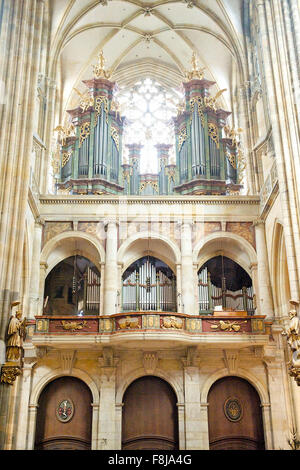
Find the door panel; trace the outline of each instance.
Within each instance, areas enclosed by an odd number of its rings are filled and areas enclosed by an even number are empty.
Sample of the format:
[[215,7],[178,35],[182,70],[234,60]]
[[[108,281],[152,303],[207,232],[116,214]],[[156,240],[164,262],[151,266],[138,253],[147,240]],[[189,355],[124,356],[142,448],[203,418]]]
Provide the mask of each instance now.
[[235,377],[227,377],[217,381],[211,388],[208,397],[209,408],[208,406],[209,434],[210,449],[215,450],[257,450],[264,449],[264,442],[261,409],[259,396],[253,387],[245,380]]
[[63,377],[53,381],[46,386],[40,397],[37,419],[35,448],[43,450],[85,450],[90,449],[91,441],[91,433],[92,411],[91,405],[92,401],[91,393],[86,384],[74,377]]
[[178,432],[176,396],[171,387],[164,380],[151,376],[147,376],[139,379],[132,383],[125,392],[122,422],[122,448],[127,450],[132,449],[150,449],[154,450],[161,449],[170,450],[178,448]]

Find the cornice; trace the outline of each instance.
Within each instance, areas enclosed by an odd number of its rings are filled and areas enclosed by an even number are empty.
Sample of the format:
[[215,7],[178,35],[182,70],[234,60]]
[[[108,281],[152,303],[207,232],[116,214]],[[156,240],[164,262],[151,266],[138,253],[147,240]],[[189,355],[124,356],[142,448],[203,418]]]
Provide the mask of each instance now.
[[97,204],[101,205],[105,204],[122,205],[158,205],[162,204],[173,205],[181,204],[186,205],[255,205],[260,205],[260,196],[175,196],[177,197],[169,196],[144,197],[142,196],[102,196],[86,195],[82,196],[74,195],[48,195],[46,196],[41,196],[39,201],[41,205],[76,204]]

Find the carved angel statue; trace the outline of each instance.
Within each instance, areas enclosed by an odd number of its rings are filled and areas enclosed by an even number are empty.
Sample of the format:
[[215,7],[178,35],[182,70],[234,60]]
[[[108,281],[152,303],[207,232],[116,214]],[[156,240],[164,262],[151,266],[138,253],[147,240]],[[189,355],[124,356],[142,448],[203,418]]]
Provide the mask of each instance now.
[[289,324],[288,326],[282,334],[287,337],[287,341],[292,351],[300,351],[300,321],[298,316],[296,310],[290,310],[289,315]]
[[[9,360],[17,360],[20,358],[20,354],[22,346],[22,341],[25,337],[25,332],[26,318],[22,319],[22,310],[18,309],[15,314],[12,314],[9,324],[8,329],[8,335],[6,353],[6,358],[9,362]],[[17,301],[11,304],[12,310],[21,303]]]

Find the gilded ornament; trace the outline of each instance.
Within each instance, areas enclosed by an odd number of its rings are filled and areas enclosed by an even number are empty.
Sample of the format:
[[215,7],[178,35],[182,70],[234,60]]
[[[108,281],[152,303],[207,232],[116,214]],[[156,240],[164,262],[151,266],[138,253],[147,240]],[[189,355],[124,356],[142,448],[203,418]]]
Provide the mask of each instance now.
[[234,322],[220,320],[217,325],[216,323],[215,323],[211,325],[211,329],[212,329],[216,330],[220,328],[220,330],[225,331],[233,331],[237,332],[240,331],[241,325],[241,323],[247,323],[247,321],[246,320],[241,322],[236,321],[232,321]]
[[95,78],[100,79],[98,78],[102,78],[109,79],[111,76],[111,71],[106,71],[104,67],[105,61],[106,61],[103,54],[103,51],[101,50],[98,56],[98,61],[97,65],[94,65],[93,68]]
[[117,128],[116,128],[112,126],[111,127],[111,136],[114,141],[116,146],[119,152],[119,134]]
[[60,125],[55,128],[54,131],[59,133],[62,145],[65,145],[66,141],[67,138],[71,136],[75,136],[75,127],[73,123],[69,123],[71,124],[67,127],[64,127]]
[[62,155],[62,168],[67,164],[72,154],[72,151],[68,152],[64,152]]
[[80,129],[80,137],[79,148],[80,148],[85,139],[90,135],[90,124],[91,123],[87,122],[83,124]]
[[169,316],[171,317],[164,317],[163,320],[163,325],[162,323],[163,328],[170,329],[182,329],[183,327],[183,320],[180,318],[173,316]]
[[178,137],[178,151],[180,152],[181,149],[183,145],[187,138],[187,130],[185,126],[181,128]]
[[237,169],[236,160],[235,155],[227,151],[226,152],[225,154],[229,162],[234,169]]
[[61,323],[64,330],[68,330],[72,331],[79,330],[85,327],[87,327],[87,321],[68,321],[62,320]]
[[202,125],[204,128],[204,115],[203,110],[205,106],[204,103],[203,99],[200,95],[195,97],[194,97],[190,100],[191,116],[190,120],[192,120],[195,104],[197,105],[198,114],[201,120]]
[[118,321],[118,325],[120,329],[136,329],[140,328],[139,322],[139,318],[137,317],[132,317],[128,316],[125,318],[119,319]]
[[94,99],[92,95],[86,94],[81,93],[80,91],[75,88],[74,89],[80,97],[81,98],[80,101],[79,105],[83,113],[84,112],[90,107],[93,107],[94,105]]
[[210,122],[208,124],[208,133],[210,137],[215,143],[217,147],[218,149],[219,147],[219,135],[218,128],[214,123]]
[[96,112],[95,117],[94,126],[96,126],[98,118],[101,112],[101,109],[103,103],[103,108],[105,112],[106,116],[106,121],[108,124],[108,106],[109,106],[108,102],[108,98],[105,96],[98,96],[95,100],[95,110]]
[[242,406],[240,402],[237,398],[233,397],[229,397],[225,402],[223,406],[224,412],[225,415],[228,420],[232,422],[237,422],[241,420],[243,415],[243,410]]
[[16,377],[20,375],[21,374],[21,370],[20,367],[16,366],[7,365],[3,365],[1,369],[1,383],[5,383],[11,385],[13,384],[16,379]]
[[[197,79],[202,80],[203,78],[203,73],[205,69],[205,67],[199,68],[198,64],[198,60],[196,54],[194,53],[193,52],[191,62],[192,66],[192,70],[190,72],[186,72],[186,74],[185,74],[188,81],[192,80],[193,79]],[[188,5],[193,4],[190,0],[188,3]]]

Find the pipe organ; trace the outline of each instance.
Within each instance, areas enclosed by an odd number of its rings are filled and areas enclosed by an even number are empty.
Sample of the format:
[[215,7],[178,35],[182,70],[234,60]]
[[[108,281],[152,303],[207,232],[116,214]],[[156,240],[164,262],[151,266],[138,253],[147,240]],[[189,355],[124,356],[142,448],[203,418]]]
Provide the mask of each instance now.
[[255,305],[255,299],[252,285],[248,287],[244,286],[237,290],[233,291],[227,288],[226,283],[226,277],[222,275],[221,284],[219,287],[212,282],[210,273],[207,267],[205,267],[198,272],[198,283],[199,305],[199,313],[212,313],[217,306],[222,306],[223,310],[245,311],[250,315],[254,315]]
[[126,270],[123,276],[122,289],[122,301],[123,311],[176,311],[176,280],[175,276],[169,267],[159,260],[152,257],[144,257],[137,261]]
[[179,194],[214,195],[223,195],[237,193],[242,187],[240,183],[245,165],[240,143],[237,134],[242,130],[236,131],[227,126],[227,118],[231,113],[217,107],[217,100],[224,90],[219,91],[215,96],[210,94],[210,88],[216,84],[204,78],[197,66],[195,56],[192,61],[193,69],[187,76],[187,81],[183,83],[184,93],[183,101],[178,107],[178,114],[173,116],[174,142],[176,152],[176,164],[170,161],[169,153],[170,143],[157,143],[154,158],[158,159],[158,174],[140,174],[140,162],[142,143],[127,142],[125,147],[129,149],[129,162],[122,162],[122,137],[126,119],[120,115],[120,108],[116,96],[117,85],[109,79],[110,75],[104,68],[104,60],[102,52],[99,57],[99,64],[94,67],[95,75],[93,79],[82,81],[87,88],[86,93],[77,92],[80,96],[79,107],[68,111],[71,121],[67,127],[58,126],[56,130],[60,131],[61,159],[60,179],[57,183],[58,191],[74,194],[121,194],[147,196]]

